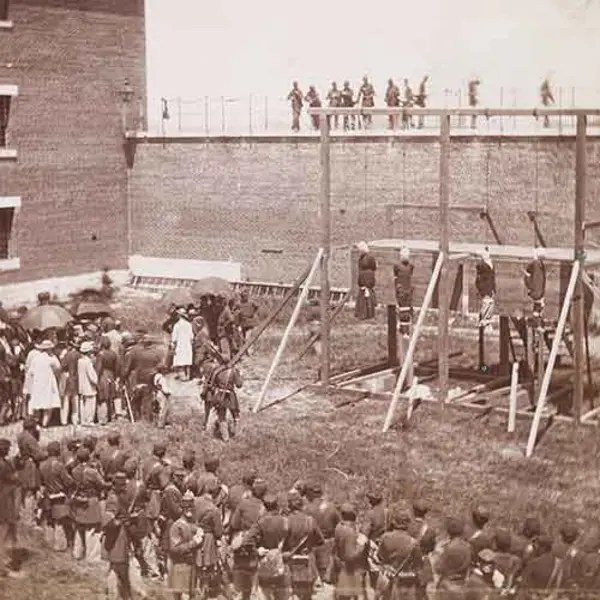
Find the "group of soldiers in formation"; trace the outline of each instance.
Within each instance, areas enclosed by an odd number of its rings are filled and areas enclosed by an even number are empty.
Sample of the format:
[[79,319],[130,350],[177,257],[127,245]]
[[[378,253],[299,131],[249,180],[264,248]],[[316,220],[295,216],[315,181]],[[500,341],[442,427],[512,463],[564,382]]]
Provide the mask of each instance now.
[[[329,108],[352,108],[356,106],[363,108],[373,108],[375,104],[376,89],[365,75],[356,97],[349,81],[344,82],[342,89],[339,89],[336,82],[332,82],[326,97]],[[401,108],[426,107],[428,75],[425,75],[419,83],[417,93],[413,91],[408,79],[404,79],[402,91],[392,78],[389,79],[384,96],[385,106],[392,108]],[[320,108],[323,104],[314,84],[310,86],[305,96],[300,89],[298,82],[294,81],[288,96],[292,110],[292,131],[299,131],[301,113],[305,101],[310,108]],[[343,130],[369,129],[372,125],[372,115],[343,115]],[[482,82],[477,78],[472,78],[467,85],[468,106],[475,108],[479,105],[479,88]],[[549,80],[545,78],[540,87],[540,96],[543,107],[549,107],[555,103]],[[415,127],[412,115],[403,113],[401,119],[401,129],[410,129]],[[390,130],[397,129],[397,115],[388,115],[388,125]],[[315,130],[320,128],[320,115],[311,115],[311,123]],[[329,127],[339,128],[339,116],[328,117]],[[419,115],[417,126],[421,130],[424,126],[424,117]],[[477,116],[471,116],[471,128],[475,129],[477,125]],[[544,128],[550,127],[550,118],[544,115]]]
[[559,588],[565,598],[595,597],[600,567],[600,530],[594,527],[583,530],[575,523],[565,522],[557,539],[547,536],[537,518],[527,517],[520,532],[491,526],[489,510],[479,505],[472,509],[469,524],[460,516],[446,517],[441,531],[430,520],[430,507],[420,499],[387,501],[381,488],[373,487],[365,492],[369,508],[361,514],[351,502],[338,505],[329,499],[318,481],[297,481],[289,491],[274,490],[255,472],[247,472],[240,481],[231,481],[217,456],[206,455],[201,462],[192,449],[183,450],[179,464],[167,458],[167,444],[154,444],[151,456],[141,456],[132,448],[125,448],[118,433],[110,433],[104,441],[93,436],[40,446],[36,420],[28,417],[18,438],[18,455],[10,458],[10,441],[0,439],[0,575],[16,576],[10,550],[17,542],[17,522],[33,518],[57,550],[72,552],[76,560],[107,561],[110,567],[108,593],[126,600],[147,593],[149,581],[162,580],[174,599],[222,595],[249,600],[257,585],[266,599],[284,600],[292,595],[303,600],[332,589],[336,598],[365,599],[369,588],[377,600],[393,598],[479,600],[507,597],[548,599]]

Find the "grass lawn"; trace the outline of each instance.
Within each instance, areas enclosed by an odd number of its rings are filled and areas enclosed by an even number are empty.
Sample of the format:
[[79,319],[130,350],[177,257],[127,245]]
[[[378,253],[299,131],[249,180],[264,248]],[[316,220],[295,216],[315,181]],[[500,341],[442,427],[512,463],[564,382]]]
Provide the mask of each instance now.
[[[370,485],[381,485],[389,501],[425,498],[432,506],[432,517],[439,522],[447,514],[467,515],[474,502],[489,506],[494,524],[518,527],[526,516],[537,513],[552,534],[564,520],[594,518],[600,487],[597,460],[600,444],[597,429],[558,423],[551,428],[530,460],[514,452],[515,442],[524,447],[530,423],[518,420],[515,437],[506,434],[506,418],[494,415],[484,417],[429,405],[419,406],[407,429],[394,428],[384,436],[380,431],[388,403],[371,399],[336,409],[328,399],[305,391],[254,416],[250,411],[280,337],[281,327],[268,332],[242,368],[246,383],[241,393],[242,421],[240,434],[226,445],[211,438],[201,429],[201,409],[192,384],[177,384],[172,426],[163,432],[142,424],[120,424],[126,444],[145,455],[155,441],[168,441],[170,457],[178,463],[184,448],[193,447],[199,456],[217,451],[221,456],[223,480],[234,484],[249,467],[257,470],[275,492],[284,492],[300,477],[320,480],[335,501],[353,501],[361,509],[367,508],[365,492]],[[102,587],[105,570],[88,573],[65,556],[48,554],[39,544],[25,564],[27,579],[11,582],[0,590],[0,598],[25,599],[93,598]],[[383,317],[374,325],[355,324],[350,316],[341,319],[334,329],[332,351],[334,372],[377,362],[387,354]],[[317,365],[312,356],[295,365],[293,360],[308,334],[300,326],[292,339],[266,403],[314,377]],[[120,307],[127,327],[144,320],[152,324],[158,315],[151,302],[127,298]],[[476,342],[454,339],[451,346],[462,347],[470,361],[477,354]],[[419,359],[435,356],[435,336],[421,344]]]

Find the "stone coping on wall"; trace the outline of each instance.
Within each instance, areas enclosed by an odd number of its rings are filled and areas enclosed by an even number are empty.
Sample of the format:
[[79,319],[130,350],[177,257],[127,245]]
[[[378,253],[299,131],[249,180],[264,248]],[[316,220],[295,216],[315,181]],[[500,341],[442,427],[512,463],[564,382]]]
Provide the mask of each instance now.
[[[127,139],[138,143],[157,144],[197,143],[206,144],[239,144],[272,143],[292,144],[305,143],[319,143],[321,138],[319,131],[294,133],[288,132],[279,132],[244,134],[203,133],[193,132],[168,132],[163,135],[150,132],[138,132],[130,131],[125,134]],[[534,132],[530,130],[517,131],[457,130],[451,131],[452,141],[470,142],[477,141],[481,142],[548,141],[575,141],[575,128],[564,126],[560,131],[556,128]],[[332,143],[415,142],[438,142],[439,131],[435,129],[419,131],[367,131],[355,132],[332,131],[330,137]],[[600,127],[588,127],[587,138],[600,138]]]

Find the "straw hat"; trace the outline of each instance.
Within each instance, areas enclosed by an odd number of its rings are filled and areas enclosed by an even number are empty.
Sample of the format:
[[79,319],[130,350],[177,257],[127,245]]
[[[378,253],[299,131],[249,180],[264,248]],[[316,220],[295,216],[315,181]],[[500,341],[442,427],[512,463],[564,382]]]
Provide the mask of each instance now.
[[94,346],[93,342],[89,341],[85,341],[81,344],[80,348],[80,352],[84,354],[91,353],[94,347]]
[[546,256],[545,249],[541,247],[537,247],[533,249],[533,257],[536,261],[537,259],[541,259]]
[[48,339],[44,339],[40,344],[36,344],[36,349],[41,350],[50,350],[54,348],[55,347],[54,343],[50,340]]
[[408,260],[410,257],[410,249],[407,247],[402,247],[401,251],[400,252],[400,258],[404,260]]
[[369,247],[365,241],[360,241],[360,242],[356,244],[356,248],[362,253],[365,254],[369,252]]

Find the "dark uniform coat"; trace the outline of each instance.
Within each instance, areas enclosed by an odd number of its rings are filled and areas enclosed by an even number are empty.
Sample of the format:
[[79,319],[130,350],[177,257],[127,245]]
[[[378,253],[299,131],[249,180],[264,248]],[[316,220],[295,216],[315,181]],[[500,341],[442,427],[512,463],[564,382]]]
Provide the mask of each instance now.
[[15,524],[19,518],[19,513],[17,505],[17,499],[16,495],[18,482],[17,474],[11,461],[6,458],[0,458],[0,524]]
[[52,520],[57,521],[66,518],[70,516],[70,510],[67,500],[69,494],[75,489],[75,482],[67,470],[63,462],[57,457],[52,456],[41,463],[40,468],[41,481],[45,489],[50,508],[50,512]]
[[283,547],[283,551],[293,553],[288,564],[292,583],[294,585],[310,584],[316,580],[317,574],[313,551],[315,547],[322,545],[325,540],[314,518],[299,510],[292,510],[288,517],[289,531]]
[[72,477],[75,482],[76,490],[71,503],[71,511],[74,522],[79,525],[86,526],[98,526],[101,524],[102,514],[100,503],[100,498],[104,491],[109,487],[98,471],[89,464],[79,464],[72,470]]
[[205,533],[202,545],[198,551],[196,558],[196,567],[203,569],[212,569],[218,567],[220,558],[217,543],[223,537],[223,524],[221,512],[218,507],[214,504],[212,497],[206,493],[194,501],[194,521]]
[[324,544],[315,548],[315,556],[316,566],[320,576],[323,578],[330,562],[334,544],[334,538],[337,525],[341,522],[341,517],[335,504],[321,498],[317,498],[306,505],[305,512],[314,518],[325,540]]
[[40,447],[39,443],[29,431],[25,430],[18,435],[17,440],[22,468],[20,472],[20,481],[23,491],[37,491],[41,484],[41,480],[38,466],[40,462],[46,458]]
[[362,579],[366,564],[366,546],[358,545],[358,532],[354,523],[344,521],[337,524],[334,531],[333,553],[336,567],[335,581],[336,587],[336,595],[343,597],[362,596]]
[[533,300],[539,300],[545,297],[546,279],[546,271],[544,262],[538,259],[530,262],[526,269],[527,276],[525,278],[525,283],[529,297]]
[[496,288],[495,271],[494,267],[483,261],[479,261],[476,266],[476,273],[475,286],[480,297],[492,297],[496,292]]
[[101,349],[98,353],[96,360],[95,367],[98,377],[98,402],[108,402],[112,401],[116,394],[116,379],[120,372],[119,359],[117,354],[113,350],[107,349]]
[[260,517],[263,516],[266,510],[262,501],[254,496],[251,496],[242,500],[231,517],[230,526],[232,532],[245,532],[251,529],[252,526],[256,524]]
[[456,538],[449,541],[449,542],[442,551],[437,568],[440,579],[438,583],[438,589],[447,595],[449,600],[460,599],[462,600],[465,583],[472,561],[472,548],[468,541],[458,538]]
[[127,564],[130,558],[130,541],[127,523],[132,510],[132,506],[135,500],[130,491],[126,488],[123,492],[119,493],[111,492],[108,496],[102,522],[104,534],[103,547],[103,558],[110,563]]
[[198,529],[197,525],[190,522],[182,516],[175,521],[168,529],[169,543],[169,555],[172,564],[169,573],[167,585],[171,592],[188,593],[190,596],[195,586],[195,567],[197,547],[193,539]]
[[170,478],[170,474],[167,466],[157,456],[151,456],[143,462],[141,472],[143,481],[148,493],[147,516],[149,520],[155,520],[159,517],[161,508],[161,496],[162,490],[168,485]]

